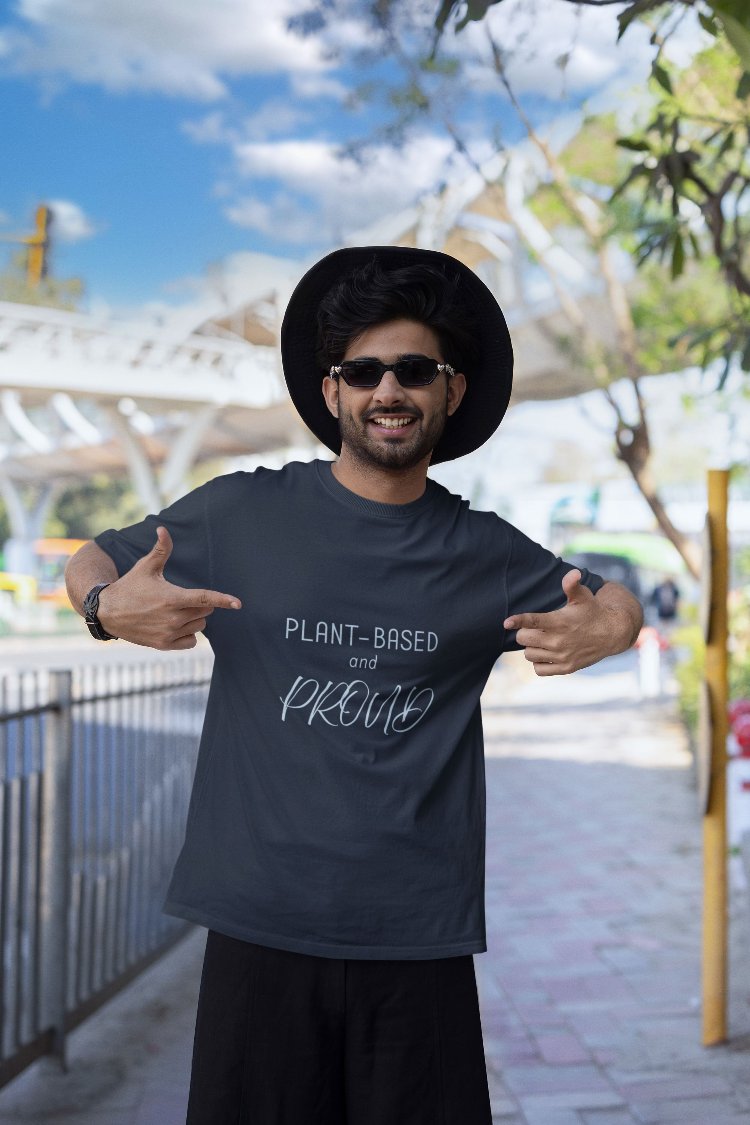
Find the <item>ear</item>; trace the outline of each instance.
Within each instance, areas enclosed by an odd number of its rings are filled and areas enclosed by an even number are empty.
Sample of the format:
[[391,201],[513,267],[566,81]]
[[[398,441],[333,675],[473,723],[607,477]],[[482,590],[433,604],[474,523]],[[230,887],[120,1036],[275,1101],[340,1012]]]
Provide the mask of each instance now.
[[339,390],[338,381],[328,376],[324,376],[322,383],[322,393],[329,411],[334,417],[338,418],[338,406]]
[[466,391],[466,379],[464,374],[457,372],[453,377],[449,378],[447,388],[447,412],[448,416],[452,415],[458,408],[463,398]]

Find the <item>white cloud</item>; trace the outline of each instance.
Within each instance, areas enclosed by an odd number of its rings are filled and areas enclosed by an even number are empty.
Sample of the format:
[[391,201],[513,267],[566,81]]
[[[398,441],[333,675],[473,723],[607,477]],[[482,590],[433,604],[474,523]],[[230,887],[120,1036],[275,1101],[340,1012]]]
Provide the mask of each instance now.
[[236,225],[271,237],[282,242],[293,244],[304,244],[316,238],[319,232],[311,228],[309,209],[305,209],[298,201],[286,193],[278,192],[270,202],[254,197],[247,197],[225,208],[225,215]]
[[342,101],[346,98],[349,92],[347,87],[343,83],[324,73],[305,72],[291,74],[292,91],[296,96],[308,100],[326,98]]
[[22,0],[18,6],[19,25],[3,29],[2,39],[8,64],[14,71],[67,81],[93,83],[112,91],[154,91],[206,101],[216,100],[227,93],[226,78],[236,75],[324,71],[330,64],[324,56],[322,43],[314,38],[303,38],[288,30],[287,19],[302,8],[307,0],[275,0],[273,6],[262,0],[132,0],[126,4],[118,0]]
[[238,198],[225,209],[227,216],[239,225],[291,242],[314,243],[337,243],[353,232],[405,206],[443,179],[454,178],[457,173],[452,142],[447,138],[424,133],[411,140],[397,152],[385,144],[372,149],[363,164],[341,154],[335,144],[321,140],[284,140],[276,142],[243,142],[234,148],[240,174],[252,180],[272,181],[277,187],[277,194],[270,200],[259,198],[257,189],[250,195]]
[[305,108],[287,99],[273,98],[264,103],[256,112],[243,118],[241,128],[245,139],[251,141],[262,140],[298,129],[302,125],[308,124],[312,115],[309,107]]
[[230,144],[235,142],[239,139],[236,129],[228,125],[224,114],[218,111],[209,113],[198,119],[183,122],[181,126],[183,132],[198,144]]
[[[540,94],[548,98],[587,92],[613,81],[626,85],[646,81],[654,54],[649,27],[638,21],[633,22],[618,43],[617,7],[582,7],[559,0],[505,0],[490,8],[485,21],[469,23],[458,35],[449,29],[444,35],[441,52],[458,56],[468,67],[467,80],[474,89],[498,91],[498,78],[492,66],[487,36],[488,29],[504,54],[509,77],[517,94]],[[685,17],[668,43],[666,51],[683,65],[706,40],[692,14],[682,13]],[[407,8],[405,19],[412,20],[412,11]],[[432,17],[431,11],[424,16],[427,23]]]
[[[308,0],[159,0],[19,0],[16,21],[0,28],[0,55],[11,70],[38,75],[46,80],[94,83],[112,91],[143,90],[208,101],[225,97],[231,77],[252,74],[285,73],[291,77],[293,93],[300,99],[345,98],[347,88],[332,74],[338,57],[346,63],[360,50],[377,48],[377,35],[369,21],[358,15],[356,5],[333,18],[323,31],[306,37],[288,29],[288,19],[311,8]],[[504,50],[511,56],[510,73],[519,91],[549,94],[564,87],[575,93],[624,73],[645,75],[652,53],[646,27],[635,22],[618,44],[615,9],[582,8],[556,0],[506,0],[490,9],[486,22],[469,24],[458,36],[446,31],[442,48],[467,60],[478,53],[486,62],[481,66],[471,64],[472,81],[485,85],[498,83],[487,64],[486,27],[490,27]],[[433,4],[393,6],[398,38],[407,50],[419,39],[423,48],[434,18]],[[681,49],[695,37],[695,21],[686,21],[674,43]],[[563,74],[555,61],[569,52],[571,56]]]
[[458,35],[448,35],[444,45],[470,61],[473,83],[485,89],[497,89],[498,79],[492,67],[487,39],[487,27],[503,52],[509,78],[517,94],[539,93],[549,98],[568,92],[581,93],[628,71],[640,79],[647,71],[653,48],[648,47],[648,33],[644,27],[635,24],[618,45],[616,14],[611,8],[581,8],[555,0],[506,0],[491,10],[486,26],[472,23]]
[[85,240],[94,236],[97,232],[97,227],[86,215],[81,207],[72,201],[62,200],[50,200],[49,205],[53,214],[53,236],[59,241],[67,243],[73,243]]

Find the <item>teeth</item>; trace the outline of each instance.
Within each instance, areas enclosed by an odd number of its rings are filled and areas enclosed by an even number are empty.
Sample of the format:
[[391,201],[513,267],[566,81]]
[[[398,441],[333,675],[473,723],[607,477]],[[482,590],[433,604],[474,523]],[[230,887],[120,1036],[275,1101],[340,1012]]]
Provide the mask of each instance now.
[[410,418],[392,418],[381,417],[372,419],[375,423],[386,428],[400,428],[411,423],[412,419]]

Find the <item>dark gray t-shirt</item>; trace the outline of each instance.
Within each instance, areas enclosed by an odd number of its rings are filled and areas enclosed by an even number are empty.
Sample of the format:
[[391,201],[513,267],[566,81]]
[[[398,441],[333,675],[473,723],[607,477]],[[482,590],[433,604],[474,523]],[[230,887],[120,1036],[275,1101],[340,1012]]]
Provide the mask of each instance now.
[[[216,656],[183,849],[176,863],[165,911],[246,941],[329,958],[422,959],[476,953],[486,949],[484,910],[485,789],[480,693],[500,652],[519,647],[502,623],[509,614],[563,606],[562,576],[572,568],[493,513],[479,512],[432,480],[421,498],[405,505],[379,504],[352,493],[336,480],[327,461],[221,476],[132,528],[106,531],[95,540],[123,573],[154,546],[158,524],[168,527],[175,545],[164,577],[181,586],[209,588],[240,597],[242,611],[214,611],[205,631]],[[595,592],[602,579],[583,571],[584,583]]]

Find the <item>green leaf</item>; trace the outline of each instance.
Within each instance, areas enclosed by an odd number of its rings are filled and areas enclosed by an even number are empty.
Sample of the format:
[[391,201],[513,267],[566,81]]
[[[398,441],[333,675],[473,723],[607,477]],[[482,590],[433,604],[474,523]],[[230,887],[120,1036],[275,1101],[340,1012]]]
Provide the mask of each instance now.
[[750,71],[745,70],[742,75],[737,86],[736,93],[737,100],[743,101],[750,97]]
[[467,0],[466,7],[466,12],[464,16],[456,25],[456,31],[460,31],[470,22],[484,19],[490,7],[498,3],[502,2],[502,0]]
[[647,141],[636,138],[621,137],[616,139],[616,145],[629,151],[642,152],[651,152],[651,147]]
[[730,129],[727,133],[717,153],[717,158],[721,158],[734,146],[735,138],[735,134],[733,129]]
[[663,0],[635,0],[627,8],[618,15],[618,41],[622,36],[634,19],[659,6],[663,3]]
[[663,66],[655,62],[652,65],[652,77],[668,94],[673,95],[673,90],[671,80],[667,71]]
[[435,19],[435,28],[438,35],[442,34],[446,24],[454,9],[458,7],[460,0],[443,0]]
[[679,233],[674,236],[671,264],[671,277],[674,279],[681,275],[684,269],[685,261],[685,251],[682,237]]
[[454,77],[458,74],[460,67],[459,61],[454,57],[445,57],[437,58],[433,55],[420,59],[419,64],[420,69],[427,73],[436,74],[450,77]]
[[719,27],[714,17],[710,16],[703,12],[699,12],[698,15],[699,22],[705,31],[715,37],[719,35]]
[[750,335],[748,335],[742,353],[740,360],[740,366],[743,371],[750,372]]
[[738,16],[731,14],[726,9],[732,6],[729,4],[721,3],[720,0],[715,0],[713,4],[717,19],[723,27],[727,38],[742,62],[744,69],[750,70],[750,12],[745,4],[744,9],[738,8]]
[[651,170],[641,163],[634,166],[623,180],[618,184],[610,197],[610,203],[621,195],[629,185],[639,178],[651,176]]

